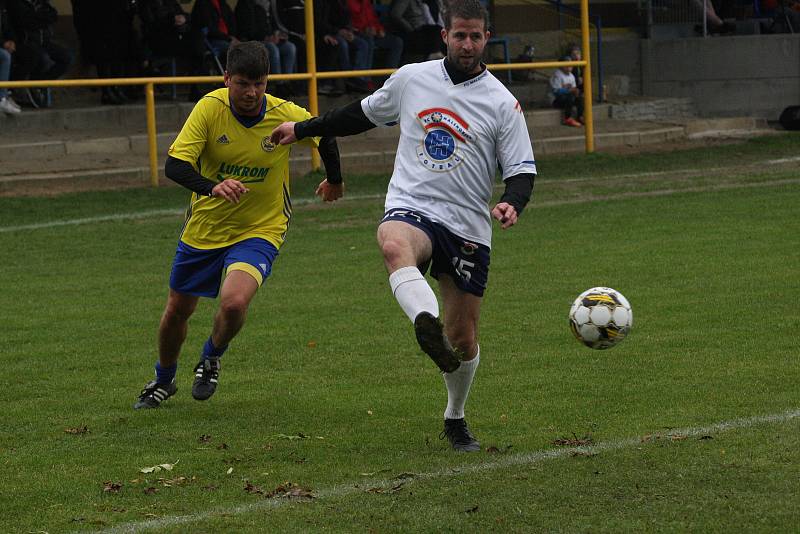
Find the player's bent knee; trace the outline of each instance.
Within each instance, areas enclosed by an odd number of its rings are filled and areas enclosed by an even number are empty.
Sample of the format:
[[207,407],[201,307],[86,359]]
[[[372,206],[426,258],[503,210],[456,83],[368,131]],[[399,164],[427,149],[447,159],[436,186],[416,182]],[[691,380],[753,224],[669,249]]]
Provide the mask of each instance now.
[[249,299],[240,295],[232,295],[234,296],[229,296],[222,300],[220,304],[220,312],[231,317],[240,317],[246,314],[249,304]]
[[386,264],[395,267],[413,264],[413,255],[410,248],[407,243],[394,239],[387,239],[381,243],[381,250]]

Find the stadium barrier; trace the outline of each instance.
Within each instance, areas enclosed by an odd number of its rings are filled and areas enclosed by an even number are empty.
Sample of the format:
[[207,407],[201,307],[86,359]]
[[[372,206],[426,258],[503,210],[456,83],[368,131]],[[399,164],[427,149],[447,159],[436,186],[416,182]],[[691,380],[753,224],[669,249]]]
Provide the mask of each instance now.
[[[0,82],[0,88],[11,88],[95,87],[129,85],[143,85],[145,90],[150,182],[153,187],[157,187],[159,182],[154,85],[223,83],[223,76],[178,76],[174,77],[104,78],[88,79],[34,80]],[[594,152],[594,145],[591,66],[589,50],[589,31],[588,0],[581,0],[581,24],[583,60],[577,61],[547,61],[541,62],[488,64],[487,69],[494,71],[549,69],[567,66],[579,66],[584,68],[584,95],[585,147],[587,153]],[[350,71],[332,71],[316,72],[315,41],[311,38],[306,41],[307,64],[309,72],[303,73],[269,75],[269,80],[308,80],[309,112],[315,116],[319,114],[319,105],[317,87],[317,80],[324,79],[390,75],[396,69],[377,69]],[[307,35],[313,36],[313,0],[305,0],[305,18]],[[312,168],[317,169],[320,165],[319,154],[312,149]]]

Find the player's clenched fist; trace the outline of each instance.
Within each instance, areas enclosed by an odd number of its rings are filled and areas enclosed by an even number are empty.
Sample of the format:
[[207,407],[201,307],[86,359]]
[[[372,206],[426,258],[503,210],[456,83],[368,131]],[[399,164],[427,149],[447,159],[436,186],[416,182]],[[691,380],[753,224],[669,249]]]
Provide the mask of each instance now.
[[316,195],[321,197],[326,202],[332,202],[342,197],[344,190],[344,183],[333,184],[329,183],[326,179],[321,182],[315,192]]
[[284,122],[273,130],[270,139],[273,144],[284,145],[298,141],[294,130],[295,122]]
[[213,187],[212,192],[212,197],[221,197],[232,203],[238,203],[241,196],[249,191],[249,189],[243,185],[240,181],[232,179],[227,179]]
[[497,204],[491,213],[494,218],[500,222],[503,229],[506,229],[516,224],[518,217],[516,210],[513,206],[505,202],[502,202]]

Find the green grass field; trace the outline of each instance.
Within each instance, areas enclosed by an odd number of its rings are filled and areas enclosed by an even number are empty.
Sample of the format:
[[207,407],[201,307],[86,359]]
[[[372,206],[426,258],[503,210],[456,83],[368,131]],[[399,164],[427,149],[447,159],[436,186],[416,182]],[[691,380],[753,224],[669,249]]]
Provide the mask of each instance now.
[[[215,302],[204,300],[193,318],[178,374],[179,393],[157,410],[133,412],[132,406],[155,361],[155,337],[186,194],[177,187],[0,200],[2,342],[0,532],[140,531],[187,532],[351,531],[360,532],[504,531],[517,532],[788,532],[800,525],[800,416],[798,348],[800,284],[799,136],[788,134],[717,147],[648,154],[553,157],[541,160],[534,201],[513,230],[495,232],[490,279],[482,315],[481,358],[466,415],[484,450],[477,454],[456,454],[438,439],[446,392],[434,365],[417,349],[410,323],[391,296],[374,237],[387,176],[348,177],[348,199],[331,206],[308,202],[316,176],[295,180],[296,207],[289,238],[242,331],[225,356],[218,393],[204,404],[191,399],[192,367],[209,332]],[[566,319],[571,302],[582,290],[599,284],[617,288],[632,302],[635,323],[629,338],[611,351],[590,351],[572,338]],[[142,474],[141,469],[171,463],[174,469]]]

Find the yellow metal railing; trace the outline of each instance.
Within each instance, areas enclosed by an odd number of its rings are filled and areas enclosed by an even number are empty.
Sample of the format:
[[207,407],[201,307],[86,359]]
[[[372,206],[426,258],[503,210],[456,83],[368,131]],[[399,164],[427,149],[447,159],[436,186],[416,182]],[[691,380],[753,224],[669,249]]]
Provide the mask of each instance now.
[[[154,85],[220,83],[224,80],[221,76],[182,76],[172,77],[111,78],[58,80],[33,80],[6,82],[0,82],[0,88],[96,87],[100,86],[141,85],[145,86],[150,182],[154,187],[158,185],[159,174],[158,169],[157,136],[154,90]],[[588,0],[580,0],[581,8],[581,18],[582,48],[584,60],[576,61],[552,61],[508,64],[504,63],[486,65],[491,70],[525,70],[559,68],[565,66],[584,66],[584,91],[585,145],[587,153],[594,152],[591,70],[589,36]],[[317,72],[314,40],[310,37],[306,42],[307,64],[308,72],[304,73],[270,75],[269,80],[308,80],[309,112],[315,116],[319,114],[317,89],[317,79],[323,79],[391,75],[395,69],[376,69],[352,71],[333,71]],[[313,36],[313,0],[305,0],[305,12],[306,36]],[[312,168],[319,168],[319,154],[312,150]]]

